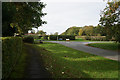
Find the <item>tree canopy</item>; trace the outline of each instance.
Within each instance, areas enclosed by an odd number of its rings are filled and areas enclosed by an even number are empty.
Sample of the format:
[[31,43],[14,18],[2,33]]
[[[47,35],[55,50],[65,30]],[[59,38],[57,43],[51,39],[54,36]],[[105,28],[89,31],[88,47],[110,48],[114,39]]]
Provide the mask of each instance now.
[[79,27],[75,27],[75,26],[69,28],[64,32],[60,35],[72,35],[79,36],[77,35],[82,36],[95,36],[99,35],[104,36],[106,35],[106,33],[104,29],[105,28],[99,25],[97,26],[88,25],[90,26]]
[[74,26],[69,28],[67,30],[61,34],[62,35],[78,35],[79,29],[82,27],[78,27]]
[[54,35],[58,35],[58,32],[55,32]]
[[108,38],[110,39],[114,37],[116,41],[116,42],[120,42],[120,1],[119,0],[117,1],[115,0],[113,1],[109,2],[111,1],[108,2],[106,7],[102,12],[100,20],[100,25],[105,28],[106,32]]
[[38,31],[37,34],[40,34],[42,36],[47,35],[45,34],[47,33],[42,30]]
[[36,28],[37,28],[43,24],[46,24],[46,21],[42,21],[41,17],[42,18],[45,14],[46,16],[46,13],[44,13],[43,14],[42,9],[45,8],[45,4],[42,3],[44,2],[3,2],[2,5],[2,15],[3,13],[2,19],[3,23],[2,27],[3,31],[2,32],[3,36],[11,36],[15,33],[23,34],[28,32],[29,29],[30,31],[33,27]]
[[93,34],[93,26],[84,26],[83,28],[83,32],[88,36],[92,36]]

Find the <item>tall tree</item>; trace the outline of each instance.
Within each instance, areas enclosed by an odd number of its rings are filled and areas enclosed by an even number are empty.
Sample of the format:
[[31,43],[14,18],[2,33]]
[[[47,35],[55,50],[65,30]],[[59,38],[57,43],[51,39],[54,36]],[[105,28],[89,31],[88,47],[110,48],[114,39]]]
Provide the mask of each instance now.
[[96,36],[101,35],[102,36],[106,36],[106,32],[105,28],[99,25],[98,25],[94,27],[93,31],[93,35]]
[[[10,28],[12,29],[16,28],[15,29],[13,32],[14,34],[14,32],[18,33],[22,34],[21,33],[25,34],[23,33],[27,33],[27,31],[32,29],[33,27],[37,28],[43,24],[47,23],[41,19],[45,14],[46,16],[46,13],[43,13],[42,10],[45,6],[46,5],[41,2],[14,2],[8,3],[6,2],[2,4],[3,8],[2,10],[3,10],[2,12],[3,16],[2,20],[3,18],[3,36],[5,36],[9,35],[5,33],[6,30]],[[7,18],[9,20],[6,20],[6,16],[10,16]],[[7,32],[10,33],[10,32],[11,31]],[[7,26],[6,24],[7,22]]]
[[33,28],[31,31],[32,34],[35,34],[35,30]]
[[92,36],[93,34],[93,26],[84,26],[83,29],[84,34],[88,36]]
[[84,30],[80,29],[78,34],[80,35],[78,36],[82,36],[83,31]]
[[114,0],[110,2],[108,2],[106,7],[103,11],[101,15],[100,22],[101,26],[105,27],[106,32],[107,34],[107,36],[110,40],[113,36],[115,38],[116,42],[120,42],[120,1],[119,0],[117,1],[118,0]]
[[2,36],[9,36],[14,35],[15,30],[16,30],[14,26],[14,28],[10,27],[10,22],[11,24],[13,20],[13,16],[14,16],[16,12],[16,8],[13,4],[13,7],[12,4],[4,3],[2,3]]
[[38,31],[37,34],[40,34],[42,36],[47,35],[45,34],[47,33],[42,30]]
[[78,27],[74,26],[69,28],[67,30],[61,34],[62,35],[78,35],[79,29],[82,27]]
[[58,32],[55,32],[54,35],[58,35]]

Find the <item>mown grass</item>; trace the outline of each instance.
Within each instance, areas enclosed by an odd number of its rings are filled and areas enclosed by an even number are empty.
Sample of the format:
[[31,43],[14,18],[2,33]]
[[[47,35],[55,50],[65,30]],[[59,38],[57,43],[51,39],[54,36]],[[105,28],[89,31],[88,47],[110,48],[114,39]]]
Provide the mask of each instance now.
[[40,52],[44,62],[47,70],[48,70],[53,74],[53,78],[118,78],[118,61],[115,61],[98,56],[91,54],[90,54],[80,51],[70,48],[64,46],[59,44],[46,42],[47,43],[41,44],[37,44],[31,45],[35,48]]
[[120,43],[92,43],[90,44],[86,44],[89,46],[100,48],[110,50],[120,50],[118,46],[120,45]]
[[18,79],[25,78],[25,72],[26,64],[26,60],[27,54],[26,49],[23,45],[23,52],[20,57],[16,65],[9,78],[12,79]]
[[72,41],[88,41],[90,40],[81,39],[83,38],[79,38]]

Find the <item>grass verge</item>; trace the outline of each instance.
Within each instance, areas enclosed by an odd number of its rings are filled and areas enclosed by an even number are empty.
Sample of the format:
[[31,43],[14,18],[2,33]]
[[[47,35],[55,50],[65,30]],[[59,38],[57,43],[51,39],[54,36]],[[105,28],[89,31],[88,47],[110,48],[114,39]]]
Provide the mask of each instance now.
[[15,67],[10,76],[10,79],[20,78],[24,78],[25,77],[25,73],[26,61],[27,54],[26,53],[26,49],[23,45],[23,52],[20,57]]
[[42,54],[39,55],[41,55],[45,64],[47,70],[48,70],[53,74],[53,78],[118,78],[118,61],[115,61],[98,56],[91,54],[90,54],[80,51],[70,48],[64,46],[59,44],[46,42],[47,43],[41,44],[37,44],[31,45],[35,48]]
[[90,44],[86,44],[89,46],[100,48],[110,50],[120,50],[118,47],[120,44],[120,43],[92,43]]

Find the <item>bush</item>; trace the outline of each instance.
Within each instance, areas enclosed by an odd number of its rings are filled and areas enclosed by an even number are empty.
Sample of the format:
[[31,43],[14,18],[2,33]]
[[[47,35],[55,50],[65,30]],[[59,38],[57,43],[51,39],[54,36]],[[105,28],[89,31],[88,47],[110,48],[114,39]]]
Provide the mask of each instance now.
[[39,36],[39,38],[40,40],[42,36]]
[[44,37],[41,37],[41,40],[44,40]]
[[39,39],[41,37],[37,35],[23,35],[23,37],[33,37],[35,39]]
[[23,40],[24,42],[29,43],[34,43],[34,38],[31,36],[26,36],[28,37],[24,37]]
[[33,37],[35,39],[39,39],[39,36],[37,35],[33,35],[30,37]]
[[2,77],[3,79],[8,78],[11,72],[14,68],[22,52],[22,38],[18,37],[6,37],[2,38]]
[[81,39],[79,38],[85,39],[86,36],[75,36],[76,39]]
[[59,35],[50,35],[49,39],[52,40],[57,40],[57,36]]
[[50,37],[50,40],[57,40],[57,38],[60,39],[58,38],[62,38],[62,40],[70,39],[71,40],[75,40],[75,36],[69,35],[50,35],[49,39]]
[[85,38],[86,40],[99,41],[106,41],[107,40],[105,36],[86,36]]
[[46,36],[42,36],[38,39],[44,40],[48,40],[48,35],[44,35]]
[[75,40],[75,36],[69,35],[59,35],[59,38],[62,38],[64,40],[68,39],[73,40]]
[[46,35],[44,36],[43,36],[45,40],[48,40],[48,37],[50,36]]
[[90,36],[86,36],[85,39],[87,40],[91,40]]

